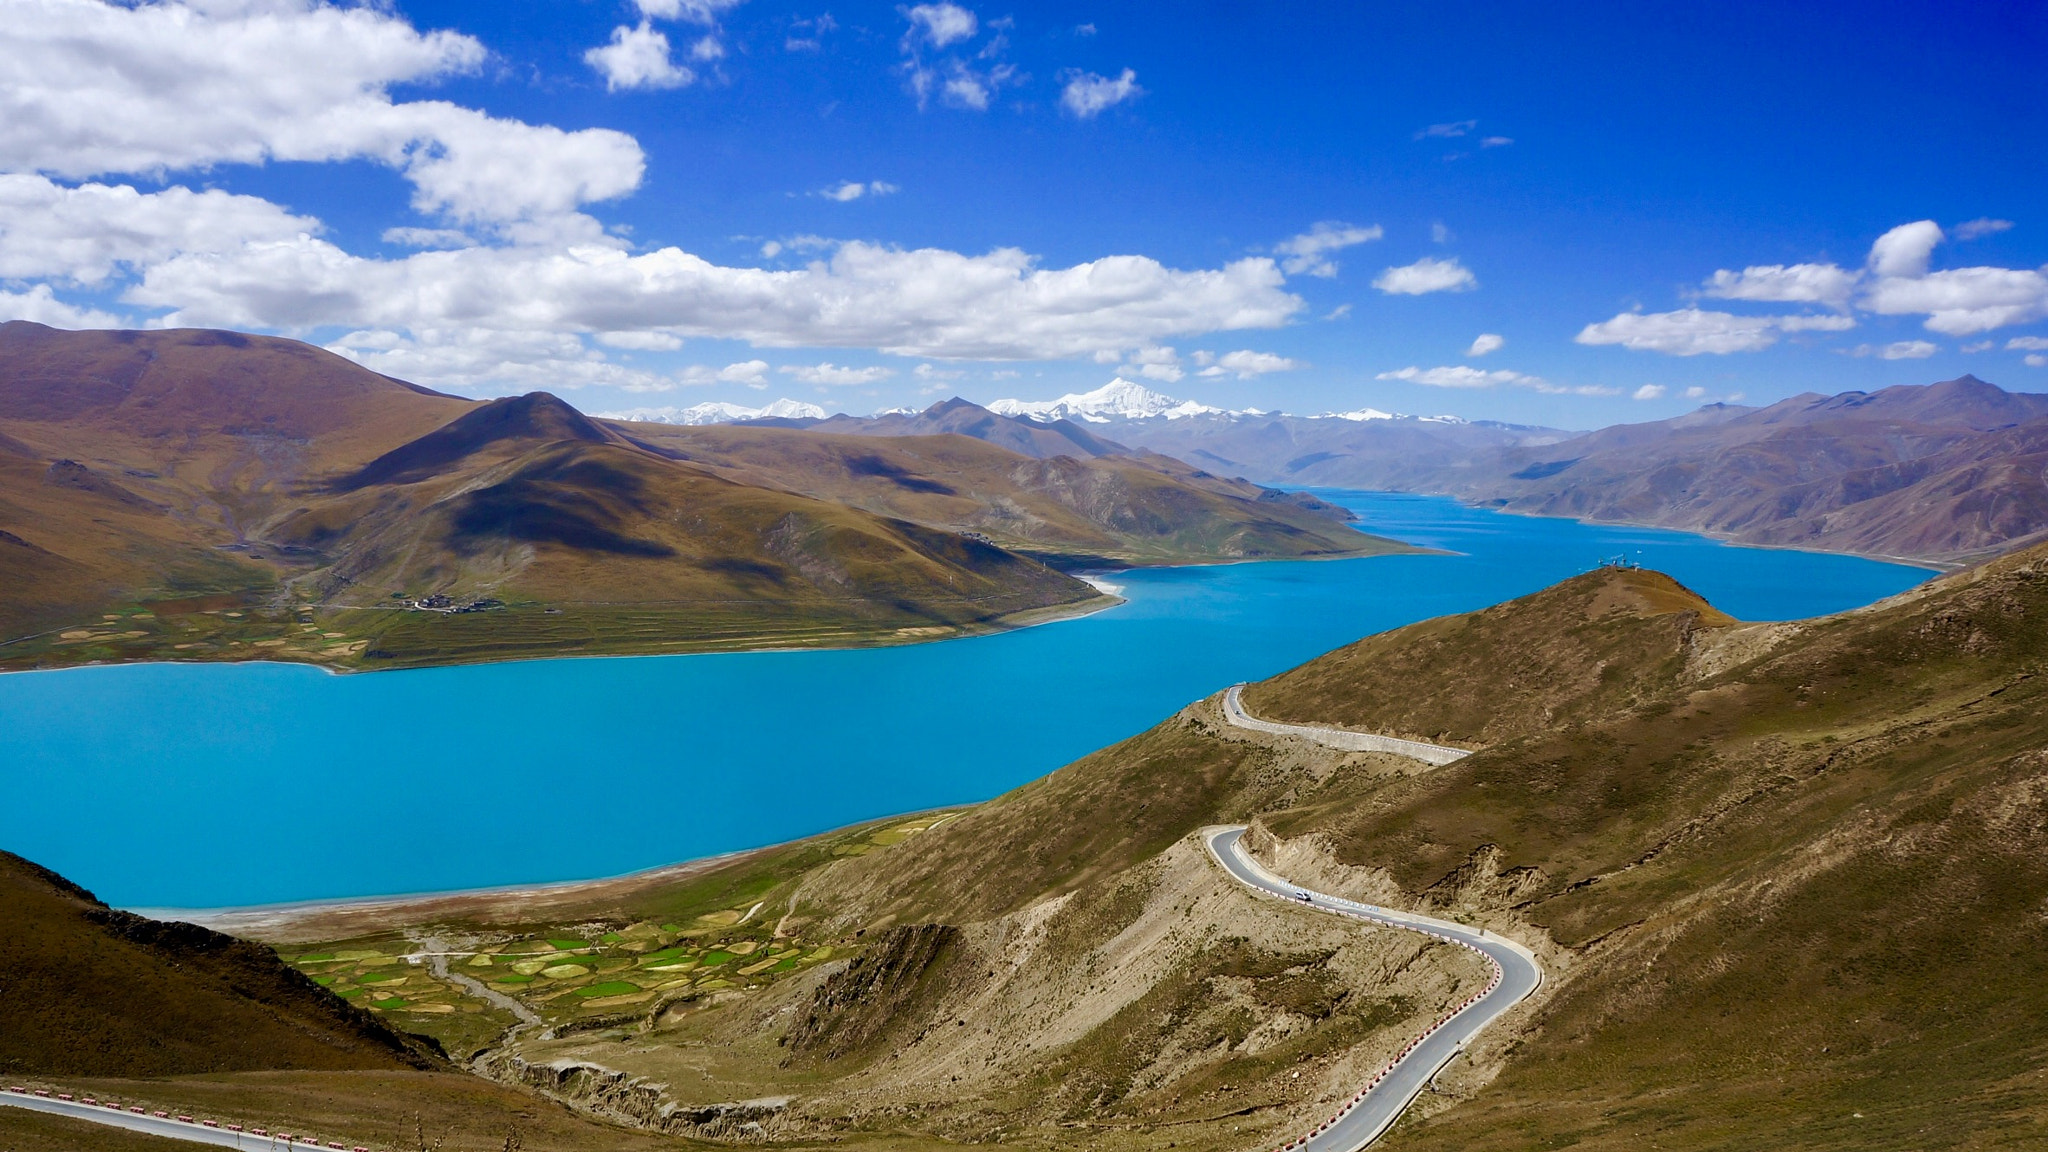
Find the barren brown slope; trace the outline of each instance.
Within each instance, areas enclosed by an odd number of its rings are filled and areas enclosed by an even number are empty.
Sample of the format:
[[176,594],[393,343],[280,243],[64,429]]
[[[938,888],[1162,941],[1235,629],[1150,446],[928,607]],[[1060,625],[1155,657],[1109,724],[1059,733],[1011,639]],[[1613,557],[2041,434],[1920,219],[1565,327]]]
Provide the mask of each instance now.
[[1327,512],[1261,498],[1265,490],[1152,455],[1030,458],[967,436],[862,437],[803,430],[734,426],[621,425],[620,429],[642,442],[748,483],[782,488],[945,529],[981,533],[1003,546],[1073,563],[1159,564],[1241,559],[1363,555],[1402,550],[1404,546],[1352,530]]
[[1652,524],[1712,533],[1751,543],[1839,550],[1956,563],[1978,559],[2030,542],[2048,528],[2048,396],[2004,391],[1970,375],[1942,383],[1827,396],[1805,395],[1721,420],[1685,419],[1609,429],[1541,448],[1516,448],[1460,469],[1442,469],[1420,485],[1517,512]]
[[0,852],[0,1068],[14,1075],[148,1076],[261,1069],[423,1069],[441,1066],[439,1057],[413,1038],[403,1037],[372,1015],[339,999],[278,960],[270,950],[190,925],[155,921],[109,909],[85,891],[18,857]]
[[[63,332],[19,322],[0,328],[0,658],[16,667],[142,658],[307,660],[341,668],[554,654],[903,641],[987,628],[1013,616],[1097,599],[1087,586],[980,541],[774,488],[749,486],[639,447],[545,394],[479,405],[391,380],[298,342],[219,332]],[[437,611],[482,601],[499,601],[491,615]]]
[[461,413],[470,403],[395,381],[299,342],[213,331],[64,332],[25,322],[0,324],[0,533],[0,566],[8,593],[0,598],[0,640],[90,619],[95,609],[141,598],[229,592],[263,595],[294,567],[288,558],[248,552],[246,530],[277,510],[304,478],[335,466],[355,466]]
[[1697,630],[1732,623],[1731,619],[1670,577],[1650,570],[1603,568],[1537,593],[1480,611],[1437,618],[1363,639],[1246,690],[1245,703],[1254,714],[1270,720],[1357,728],[1426,741],[1472,746],[1597,718],[1666,694]]
[[[1323,845],[1339,863],[1385,877],[1429,904],[1483,921],[1539,927],[1565,948],[1551,996],[1527,1027],[1491,1084],[1453,1087],[1468,1102],[1398,1133],[1392,1148],[1904,1148],[2034,1146],[2048,1114],[2048,1087],[2037,1074],[2048,1049],[2034,1024],[2048,1011],[2048,788],[2048,720],[2038,672],[2048,654],[2048,550],[2037,547],[1858,612],[1793,625],[1729,625],[1695,630],[1660,691],[1556,726],[1534,725],[1361,805],[1306,803],[1271,820],[1276,831]],[[1269,707],[1295,707],[1281,681],[1265,687]],[[1375,699],[1345,701],[1354,716],[1373,712]]]

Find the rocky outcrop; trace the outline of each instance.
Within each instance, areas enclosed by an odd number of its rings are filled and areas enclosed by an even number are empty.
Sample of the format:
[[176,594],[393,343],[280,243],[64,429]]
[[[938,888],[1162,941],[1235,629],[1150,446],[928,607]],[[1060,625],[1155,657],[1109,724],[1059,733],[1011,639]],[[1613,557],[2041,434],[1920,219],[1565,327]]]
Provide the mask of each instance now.
[[893,1020],[909,1017],[907,1011],[956,951],[962,935],[959,929],[949,925],[930,924],[892,928],[869,950],[823,982],[786,1039],[793,1056],[816,1055],[831,1061],[855,1054],[879,1039]]

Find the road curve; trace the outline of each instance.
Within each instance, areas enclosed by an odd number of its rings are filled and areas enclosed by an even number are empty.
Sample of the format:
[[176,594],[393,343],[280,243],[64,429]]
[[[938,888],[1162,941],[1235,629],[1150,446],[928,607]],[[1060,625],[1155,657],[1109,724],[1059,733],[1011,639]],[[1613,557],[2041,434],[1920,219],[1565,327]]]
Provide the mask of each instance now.
[[1539,988],[1543,973],[1533,953],[1519,943],[1459,923],[1366,905],[1304,889],[1268,872],[1242,849],[1243,826],[1205,828],[1202,835],[1213,858],[1237,881],[1262,893],[1327,912],[1359,919],[1380,926],[1418,932],[1481,954],[1490,960],[1493,974],[1483,991],[1454,1007],[1408,1044],[1335,1114],[1303,1136],[1282,1145],[1276,1152],[1355,1152],[1381,1136],[1434,1077],[1480,1030]]
[[138,1112],[131,1105],[63,1099],[23,1092],[10,1088],[0,1088],[0,1104],[53,1114],[167,1138],[220,1147],[266,1152],[330,1152],[355,1146],[330,1141],[325,1143],[309,1135],[234,1130],[148,1111]]
[[1242,691],[1246,685],[1240,682],[1227,690],[1222,703],[1224,716],[1231,725],[1249,730],[1304,739],[1326,747],[1346,751],[1377,751],[1406,756],[1441,766],[1470,755],[1468,750],[1325,726],[1276,723],[1252,717],[1243,707]]

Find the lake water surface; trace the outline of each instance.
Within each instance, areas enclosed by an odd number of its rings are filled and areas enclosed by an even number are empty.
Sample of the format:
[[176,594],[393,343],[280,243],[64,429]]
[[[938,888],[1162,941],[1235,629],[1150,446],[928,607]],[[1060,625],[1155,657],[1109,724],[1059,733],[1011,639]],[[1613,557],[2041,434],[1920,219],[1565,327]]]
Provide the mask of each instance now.
[[1002,635],[918,646],[851,651],[557,660],[342,676],[294,665],[131,665],[0,676],[0,846],[66,874],[117,906],[206,907],[589,878],[789,839],[876,816],[988,798],[1146,727],[1231,682],[1265,677],[1369,633],[1526,594],[1617,555],[1666,571],[1741,619],[1789,619],[1859,606],[1925,580],[1927,570],[1840,556],[1734,547],[1680,533],[1501,515],[1426,496],[1322,492],[1360,512],[1369,531],[1460,553],[1327,562],[1247,564],[1113,574],[1131,602],[1107,613]]

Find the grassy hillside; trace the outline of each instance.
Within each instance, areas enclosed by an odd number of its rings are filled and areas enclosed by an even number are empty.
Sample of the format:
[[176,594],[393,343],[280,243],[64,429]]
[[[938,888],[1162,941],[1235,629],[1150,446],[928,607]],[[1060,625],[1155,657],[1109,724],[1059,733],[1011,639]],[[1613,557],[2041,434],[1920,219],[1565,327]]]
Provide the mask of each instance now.
[[0,1054],[0,1070],[12,1075],[158,1075],[274,1068],[329,1069],[433,1068],[440,1065],[438,1054],[338,998],[279,961],[270,950],[190,925],[161,923],[107,908],[85,891],[18,857],[0,852]]

